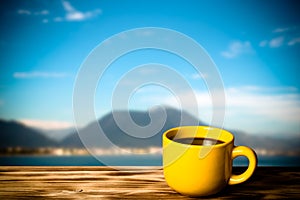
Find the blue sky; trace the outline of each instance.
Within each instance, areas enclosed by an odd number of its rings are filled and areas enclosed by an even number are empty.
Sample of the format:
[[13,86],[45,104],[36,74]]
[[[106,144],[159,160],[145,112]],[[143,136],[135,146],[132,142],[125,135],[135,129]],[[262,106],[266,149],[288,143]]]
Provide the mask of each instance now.
[[[300,58],[300,23],[299,4],[295,1],[214,1],[118,1],[78,1],[14,0],[1,2],[0,11],[0,118],[19,120],[27,124],[47,128],[61,128],[73,126],[72,95],[77,72],[87,55],[100,43],[111,36],[130,29],[146,27],[161,27],[176,30],[192,38],[205,48],[217,66],[224,83],[227,101],[225,128],[238,129],[251,133],[300,135],[300,83],[298,79]],[[211,103],[203,80],[188,63],[169,53],[152,50],[141,50],[122,57],[111,66],[99,84],[95,99],[96,114],[100,117],[110,110],[110,95],[117,81],[131,69],[144,63],[160,63],[170,66],[180,73],[192,86],[196,94],[200,110],[199,118],[209,122],[211,114]],[[145,109],[157,104],[166,104],[178,107],[171,93],[157,86],[146,86],[135,93],[129,103],[130,108]],[[186,110],[194,110],[192,106]]]

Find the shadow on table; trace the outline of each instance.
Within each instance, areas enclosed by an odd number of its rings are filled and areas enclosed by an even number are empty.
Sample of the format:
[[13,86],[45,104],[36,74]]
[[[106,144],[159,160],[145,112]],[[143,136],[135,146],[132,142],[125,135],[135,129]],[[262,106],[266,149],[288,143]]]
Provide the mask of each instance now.
[[[207,197],[195,198],[187,197],[187,199],[280,199],[293,198],[298,199],[300,196],[300,179],[299,168],[295,167],[258,167],[253,176],[249,180],[244,183],[235,185],[228,186],[218,193]],[[236,167],[233,169],[233,173],[238,174],[242,173],[247,168],[241,167]]]

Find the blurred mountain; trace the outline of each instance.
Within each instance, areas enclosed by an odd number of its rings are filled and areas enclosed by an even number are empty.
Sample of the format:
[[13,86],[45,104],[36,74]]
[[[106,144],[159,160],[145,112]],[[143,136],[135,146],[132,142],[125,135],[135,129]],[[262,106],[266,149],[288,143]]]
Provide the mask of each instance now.
[[[107,144],[99,132],[99,124],[103,130],[105,136],[115,145],[122,147],[138,148],[155,146],[160,147],[162,143],[161,142],[163,132],[173,127],[191,125],[205,125],[204,123],[198,120],[193,116],[186,112],[181,112],[178,110],[171,108],[166,108],[167,119],[162,129],[158,133],[151,137],[143,138],[143,132],[138,133],[133,131],[128,134],[121,130],[114,119],[115,115],[121,121],[127,122],[128,116],[126,115],[126,111],[117,111],[113,113],[109,113],[103,117],[98,121],[91,123],[82,129],[80,131],[80,136],[87,142],[89,147],[97,147],[106,148],[111,147],[111,144]],[[286,138],[275,138],[268,136],[256,135],[234,130],[228,130],[235,135],[235,145],[243,145],[258,149],[262,149],[275,152],[284,152],[291,151],[300,153],[300,137]],[[139,125],[144,126],[150,123],[150,118],[148,112],[136,111],[131,111],[130,116],[135,123]],[[62,141],[61,145],[65,147],[84,147],[76,131]],[[152,113],[154,118],[161,118],[160,113]],[[184,122],[180,124],[182,118]],[[126,123],[121,124],[126,127]],[[139,137],[134,137],[135,134]]]
[[[130,116],[129,118],[126,111],[117,111],[108,113],[97,121],[92,122],[80,130],[80,139],[77,132],[72,129],[61,132],[43,133],[40,131],[26,126],[15,121],[8,121],[0,120],[0,148],[13,147],[25,147],[29,148],[46,147],[56,147],[85,148],[81,141],[84,141],[88,147],[108,148],[114,145],[121,147],[138,148],[157,147],[161,147],[162,133],[169,129],[177,126],[196,125],[205,125],[205,124],[186,112],[170,108],[165,108],[167,118],[165,122],[158,131],[150,128],[151,131],[147,132],[143,129],[132,129],[129,120],[130,117],[137,125],[144,126],[151,124],[151,119],[148,112],[138,111],[130,111]],[[300,154],[300,137],[276,138],[268,136],[256,135],[234,130],[228,130],[235,135],[235,145],[245,145],[255,149],[264,151],[289,154],[289,152]],[[151,115],[155,128],[159,124],[164,121],[163,115],[160,110],[152,110]],[[119,128],[121,125],[116,123],[115,119],[116,117],[123,128]],[[103,134],[99,134],[99,127],[103,129]],[[128,129],[126,133],[123,129]],[[110,141],[110,143],[105,141]]]
[[63,129],[53,130],[37,129],[35,129],[45,136],[55,141],[60,142],[68,136],[75,132],[76,130],[76,128],[65,128]]
[[[151,137],[148,137],[154,133],[147,133],[142,130],[139,132],[135,130],[129,131],[128,130],[128,134],[119,128],[119,126],[113,118],[118,118],[118,122],[121,122],[123,127],[131,127],[130,122],[128,119],[127,111],[117,111],[109,113],[103,117],[98,121],[90,124],[84,128],[80,130],[80,136],[85,138],[84,141],[86,141],[90,147],[109,147],[112,145],[106,143],[104,138],[99,133],[99,124],[103,130],[105,136],[114,144],[121,147],[138,147],[138,148],[154,146],[161,146],[162,133],[171,128],[179,126],[194,125],[203,125],[203,123],[188,113],[184,111],[180,111],[172,108],[165,108],[167,118],[163,126],[159,131]],[[132,119],[137,125],[144,126],[148,125],[151,121],[150,117],[148,112],[136,111],[130,111],[130,115]],[[81,140],[76,132],[71,135],[63,140],[61,143],[62,146],[73,147],[82,147]],[[151,114],[152,119],[160,120],[164,120],[160,111],[155,109]]]
[[235,146],[242,145],[248,146],[255,149],[260,149],[271,150],[275,152],[280,152],[291,151],[300,153],[300,137],[294,136],[295,137],[285,138],[276,138],[269,136],[249,134],[241,131],[231,130],[229,131],[235,135]]
[[32,128],[26,126],[18,122],[14,121],[8,121],[0,120],[0,148],[15,147],[27,147],[34,148],[43,147],[56,146],[59,144],[58,143],[43,135],[38,131]]

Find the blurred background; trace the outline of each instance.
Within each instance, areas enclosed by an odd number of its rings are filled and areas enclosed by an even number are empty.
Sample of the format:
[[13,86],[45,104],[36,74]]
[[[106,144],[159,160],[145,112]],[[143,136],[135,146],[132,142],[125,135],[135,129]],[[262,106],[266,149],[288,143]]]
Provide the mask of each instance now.
[[[300,166],[300,83],[299,79],[300,49],[300,8],[297,1],[241,1],[235,0],[225,1],[167,1],[103,0],[99,1],[61,0],[12,0],[0,2],[0,165],[106,165],[101,162],[101,157],[109,161],[109,165],[161,165],[161,135],[165,130],[180,125],[180,117],[184,115],[188,122],[206,125],[210,123],[212,112],[212,103],[204,81],[206,74],[199,75],[192,65],[176,55],[158,50],[146,49],[129,53],[112,63],[99,82],[95,96],[95,111],[96,119],[88,119],[87,123],[75,125],[73,117],[72,96],[77,74],[81,65],[92,50],[107,38],[126,30],[144,27],[161,27],[178,31],[192,38],[204,48],[215,63],[223,80],[226,97],[226,111],[224,127],[236,136],[236,144],[250,146],[256,150],[259,160],[259,165],[276,166]],[[147,85],[134,92],[130,99],[119,99],[128,102],[128,107],[119,107],[118,115],[122,118],[126,110],[131,110],[131,115],[137,124],[147,125],[149,121],[148,109],[160,104],[167,111],[167,120],[162,130],[153,137],[146,140],[138,141],[129,137],[118,127],[112,116],[111,99],[114,88],[123,75],[135,67],[146,63],[160,63],[168,66],[177,71],[193,88],[198,104],[181,108],[173,94],[165,88],[155,85]],[[88,135],[90,127],[98,123],[102,126],[108,138],[123,150],[115,151],[98,141],[94,143],[93,153],[99,155],[100,162],[87,151],[77,135],[76,127]],[[143,70],[140,77],[134,77],[128,82],[129,86],[137,79],[147,76],[163,77],[159,71]],[[235,165],[246,165],[248,160],[242,158],[235,161]],[[200,109],[198,116],[191,114],[197,105]],[[188,95],[183,93],[176,96]]]

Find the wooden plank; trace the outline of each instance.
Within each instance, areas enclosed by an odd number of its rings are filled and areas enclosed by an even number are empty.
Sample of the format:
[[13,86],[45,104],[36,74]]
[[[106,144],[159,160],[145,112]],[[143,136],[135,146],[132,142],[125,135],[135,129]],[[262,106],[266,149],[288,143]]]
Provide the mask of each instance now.
[[[0,199],[194,199],[179,194],[169,188],[164,180],[163,173],[161,167],[120,167],[121,171],[106,167],[20,167],[16,166],[12,167],[2,167],[0,169]],[[281,168],[260,167],[256,171],[253,177],[245,183],[239,185],[229,186],[219,193],[215,195],[206,197],[212,199],[234,199],[245,198],[268,199],[300,198],[300,170],[297,168]],[[235,168],[234,171],[241,172],[244,168]]]

